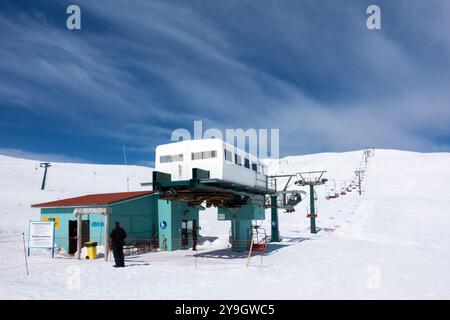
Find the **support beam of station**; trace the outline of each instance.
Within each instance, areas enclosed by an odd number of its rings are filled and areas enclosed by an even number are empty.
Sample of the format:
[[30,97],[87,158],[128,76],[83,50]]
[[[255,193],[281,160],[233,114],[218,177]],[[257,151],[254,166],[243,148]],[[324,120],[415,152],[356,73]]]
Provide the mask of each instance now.
[[280,241],[279,234],[278,211],[277,202],[277,196],[275,195],[270,196],[271,202],[271,230],[271,242],[278,242]]
[[257,220],[264,220],[265,216],[264,214],[266,206],[265,201],[266,196],[274,196],[272,212],[276,220],[275,226],[277,230],[272,235],[276,235],[276,241],[279,241],[277,210],[277,199],[276,190],[272,190],[266,184],[266,187],[256,186],[249,186],[218,179],[211,179],[208,171],[196,168],[194,168],[192,174],[193,179],[178,181],[172,181],[170,174],[154,171],[153,174],[153,190],[159,192],[161,199],[172,201],[182,201],[186,202],[188,206],[198,206],[205,203],[207,207],[213,206],[218,208],[218,220],[230,220],[231,228],[230,242],[234,251],[241,252],[247,249],[252,237],[249,232],[252,228],[252,221]]

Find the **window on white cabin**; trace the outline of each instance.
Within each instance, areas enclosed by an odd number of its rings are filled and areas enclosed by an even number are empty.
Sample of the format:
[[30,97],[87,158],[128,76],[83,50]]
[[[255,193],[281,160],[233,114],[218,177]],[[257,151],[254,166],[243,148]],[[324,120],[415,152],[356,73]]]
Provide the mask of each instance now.
[[257,167],[257,172],[261,174],[263,173],[262,170],[262,165],[258,164]]
[[245,167],[250,169],[250,163],[249,159],[245,158],[244,159],[244,165]]
[[256,172],[258,172],[258,168],[257,170],[258,165],[256,163],[252,163],[252,170]]
[[232,152],[226,149],[224,149],[224,156],[226,161],[230,162],[234,161],[231,159],[233,158],[232,155],[233,155]]
[[195,152],[191,154],[191,159],[194,160],[205,159],[216,158],[217,156],[217,151],[215,150],[211,151],[197,152]]
[[235,154],[235,164],[242,166],[242,159],[240,155]]
[[202,152],[196,152],[191,154],[191,159],[193,160],[197,160],[202,159]]
[[211,151],[209,151],[203,152],[203,159],[216,158],[217,156],[217,151],[215,150]]
[[160,163],[167,163],[174,162],[183,161],[183,154],[179,154],[175,155],[168,155],[160,156]]

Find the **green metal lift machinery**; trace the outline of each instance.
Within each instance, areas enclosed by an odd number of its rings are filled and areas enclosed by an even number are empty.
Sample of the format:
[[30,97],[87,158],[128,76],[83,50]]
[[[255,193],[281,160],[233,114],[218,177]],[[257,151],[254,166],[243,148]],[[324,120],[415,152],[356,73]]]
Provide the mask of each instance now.
[[[153,173],[153,190],[160,193],[160,199],[171,201],[186,201],[188,206],[199,206],[204,203],[209,207],[213,206],[218,208],[218,220],[229,220],[231,223],[231,235],[230,240],[233,251],[242,251],[246,250],[248,242],[248,229],[252,227],[252,220],[264,220],[265,199],[266,195],[274,198],[275,206],[272,206],[272,213],[277,210],[276,203],[276,191],[267,187],[253,187],[218,179],[211,179],[208,171],[197,168],[192,168],[192,179],[177,181],[171,181],[171,174],[155,171]],[[276,227],[275,232],[272,226],[273,234],[276,234],[278,239],[278,224],[276,219]]]
[[[261,187],[253,187],[218,179],[211,179],[208,171],[197,168],[192,168],[192,180],[171,181],[171,174],[153,171],[153,189],[160,193],[160,199],[172,201],[186,201],[188,206],[199,206],[204,203],[209,207],[213,206],[218,208],[218,220],[227,220],[231,222],[231,231],[230,240],[233,251],[244,251],[248,244],[248,231],[252,226],[252,220],[261,220],[265,219],[264,208],[271,208],[271,242],[280,242],[278,214],[278,208],[291,209],[302,200],[301,194],[307,194],[302,190],[287,190],[289,183],[293,177],[300,177],[293,184],[303,186],[310,185],[310,193],[311,211],[308,216],[311,220],[311,232],[316,234],[314,198],[314,186],[326,183],[327,179],[321,178],[326,171],[309,172],[286,175],[269,176],[268,179],[272,179],[272,185],[267,184],[265,188]],[[289,177],[287,184],[281,191],[277,191],[276,178]],[[305,176],[307,174],[311,175],[318,174],[316,178],[312,179]],[[267,204],[266,199],[271,199]],[[295,198],[294,204],[291,198]]]

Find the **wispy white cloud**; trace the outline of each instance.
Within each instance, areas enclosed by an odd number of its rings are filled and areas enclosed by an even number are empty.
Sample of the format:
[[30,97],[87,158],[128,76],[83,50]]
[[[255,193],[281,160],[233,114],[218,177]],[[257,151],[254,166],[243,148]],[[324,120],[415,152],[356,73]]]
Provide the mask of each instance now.
[[[432,151],[448,148],[448,144],[438,144],[436,137],[449,136],[450,112],[448,86],[450,82],[450,63],[441,60],[449,46],[448,23],[443,17],[410,26],[415,31],[414,42],[407,31],[411,21],[422,21],[420,13],[426,17],[435,12],[449,12],[450,4],[444,1],[436,1],[430,7],[414,2],[385,3],[384,30],[372,33],[365,28],[365,11],[360,2],[352,1],[336,5],[335,1],[325,1],[320,5],[313,1],[229,1],[218,3],[199,1],[144,1],[124,2],[80,1],[80,6],[94,18],[102,19],[110,31],[99,31],[88,25],[78,34],[50,24],[43,18],[12,19],[0,13],[0,40],[6,44],[0,51],[0,99],[35,112],[50,111],[66,121],[66,130],[77,130],[125,142],[137,150],[146,150],[169,139],[171,130],[180,127],[190,128],[194,119],[205,120],[207,125],[222,128],[281,128],[283,153],[313,152],[327,150],[348,150],[369,145]],[[440,48],[445,51],[424,52],[422,46],[429,43],[433,49]],[[401,7],[404,14],[394,14]],[[18,81],[19,86],[13,86],[11,80]]]
[[33,160],[42,161],[63,162],[76,163],[89,163],[90,161],[81,158],[75,157],[70,156],[62,154],[46,153],[39,153],[31,152],[19,149],[9,148],[0,148],[0,155],[8,156],[11,157],[16,158]]

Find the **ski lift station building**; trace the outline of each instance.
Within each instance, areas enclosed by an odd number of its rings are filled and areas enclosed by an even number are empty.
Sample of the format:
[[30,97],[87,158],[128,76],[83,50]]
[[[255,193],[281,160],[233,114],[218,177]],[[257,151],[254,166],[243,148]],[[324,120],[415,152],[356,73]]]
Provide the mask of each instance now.
[[[101,245],[105,244],[105,233],[112,230],[117,220],[127,233],[127,243],[137,243],[141,240],[152,241],[152,245],[159,246],[166,250],[174,250],[192,247],[195,239],[193,235],[198,234],[198,207],[189,207],[183,201],[167,201],[159,199],[159,194],[149,191],[138,191],[136,192],[128,192],[97,194],[88,195],[32,205],[35,208],[40,208],[41,214],[41,220],[55,221],[55,243],[70,254],[74,254],[77,249],[77,213],[82,212],[82,223],[81,232],[82,244],[89,241],[94,241]],[[105,220],[108,223],[108,230],[105,230]],[[109,215],[108,219],[105,219],[105,214]]]
[[[195,247],[198,234],[200,203],[206,202],[207,207],[212,205],[203,197],[198,203],[181,199],[170,200],[164,199],[165,194],[152,191],[94,194],[32,205],[32,207],[41,209],[41,219],[55,221],[55,234],[56,244],[71,254],[76,252],[78,224],[77,218],[81,214],[81,242],[96,241],[100,246],[105,244],[106,230],[111,231],[117,220],[128,234],[127,243],[136,240],[149,240],[164,250],[174,250]],[[219,185],[243,194],[254,192],[258,193],[259,204],[240,204],[236,210],[232,212],[229,207],[213,203],[218,209],[218,220],[232,220],[232,232],[235,242],[248,240],[248,230],[252,225],[252,220],[261,220],[265,219],[264,208],[264,191],[268,189],[268,179],[266,175],[266,168],[259,159],[219,139],[205,139],[183,141],[157,146],[156,153],[154,179],[156,173],[167,178],[176,186],[185,182],[190,186],[196,180],[192,173],[198,170],[208,173],[207,182],[212,182],[205,188],[215,188],[216,192]],[[210,193],[203,193],[207,197]],[[152,185],[155,189],[155,180]],[[196,191],[205,192],[201,189]]]

